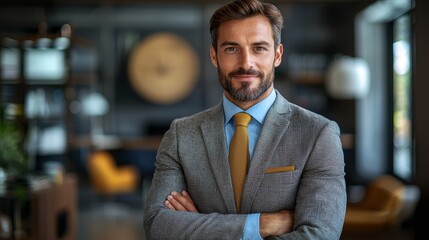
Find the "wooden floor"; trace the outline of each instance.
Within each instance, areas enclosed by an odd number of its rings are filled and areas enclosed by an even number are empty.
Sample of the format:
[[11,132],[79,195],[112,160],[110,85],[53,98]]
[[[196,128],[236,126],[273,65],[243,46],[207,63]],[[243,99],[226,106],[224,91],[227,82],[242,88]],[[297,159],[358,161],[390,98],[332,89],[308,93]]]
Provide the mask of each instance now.
[[79,207],[78,220],[78,240],[144,240],[143,225],[143,208],[142,193],[138,192],[122,195],[107,199],[98,195],[87,185],[81,185],[79,191],[79,196],[78,203]]
[[144,240],[143,227],[143,220],[142,209],[130,208],[127,206],[108,204],[104,206],[99,206],[93,209],[88,209],[82,210],[79,214],[79,225],[78,229],[79,235],[79,240]]

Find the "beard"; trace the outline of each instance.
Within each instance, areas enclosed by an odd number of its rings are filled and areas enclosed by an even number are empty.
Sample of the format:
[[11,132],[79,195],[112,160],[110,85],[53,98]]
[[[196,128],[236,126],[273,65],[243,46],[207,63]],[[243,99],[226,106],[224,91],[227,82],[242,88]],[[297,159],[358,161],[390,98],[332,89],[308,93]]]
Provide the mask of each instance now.
[[[246,70],[242,68],[236,70],[225,75],[222,72],[218,62],[218,71],[219,81],[223,88],[227,92],[236,100],[242,102],[253,101],[261,96],[272,86],[274,78],[274,71],[275,67],[273,66],[270,72],[266,75],[259,71],[251,69]],[[240,88],[235,88],[232,83],[232,78],[237,75],[256,75],[260,79],[259,84],[256,88],[252,89],[251,87],[251,83],[247,82],[242,82]]]

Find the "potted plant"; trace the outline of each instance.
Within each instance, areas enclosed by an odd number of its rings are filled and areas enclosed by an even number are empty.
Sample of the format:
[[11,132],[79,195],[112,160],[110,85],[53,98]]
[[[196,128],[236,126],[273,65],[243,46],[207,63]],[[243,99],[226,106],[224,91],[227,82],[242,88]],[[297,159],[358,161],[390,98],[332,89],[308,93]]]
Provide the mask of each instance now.
[[4,115],[4,109],[0,105],[0,168],[3,173],[3,177],[7,177],[9,181],[9,177],[16,178],[21,178],[26,174],[28,169],[27,158],[22,149],[22,135],[16,123],[12,121],[6,119]]

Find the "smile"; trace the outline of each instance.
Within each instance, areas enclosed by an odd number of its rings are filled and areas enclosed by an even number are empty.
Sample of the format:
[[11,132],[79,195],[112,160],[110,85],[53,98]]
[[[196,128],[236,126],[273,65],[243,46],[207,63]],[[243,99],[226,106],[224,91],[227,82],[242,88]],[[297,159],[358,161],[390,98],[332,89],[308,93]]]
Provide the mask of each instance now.
[[237,79],[237,80],[246,82],[248,81],[252,81],[256,80],[259,76],[255,75],[236,75],[232,77],[236,79]]

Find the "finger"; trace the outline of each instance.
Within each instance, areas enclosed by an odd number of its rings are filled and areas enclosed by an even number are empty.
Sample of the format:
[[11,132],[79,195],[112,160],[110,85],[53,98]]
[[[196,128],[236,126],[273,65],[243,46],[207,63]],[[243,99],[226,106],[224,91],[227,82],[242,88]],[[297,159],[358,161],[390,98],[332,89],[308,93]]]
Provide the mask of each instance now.
[[165,206],[171,210],[176,210],[172,204],[171,204],[167,199],[164,203]]
[[173,191],[171,195],[187,210],[185,211],[193,212],[197,212],[197,210],[192,200],[189,195],[190,194],[185,194],[188,196],[186,197],[181,194]]
[[193,206],[193,202],[191,202],[181,194],[177,192],[172,192],[171,194],[176,201],[187,211],[195,211],[195,207]]
[[187,211],[183,205],[178,201],[177,200],[173,195],[169,195],[167,198],[168,202],[171,204],[174,209],[174,210],[181,211]]
[[193,204],[194,204],[193,201],[188,193],[187,193],[184,189],[181,194],[183,194],[181,195],[187,199],[187,200]]
[[182,195],[189,203],[185,205],[185,209],[186,207],[188,211],[196,212],[199,210],[197,210],[193,201],[189,194],[184,190],[183,192],[182,190]]

